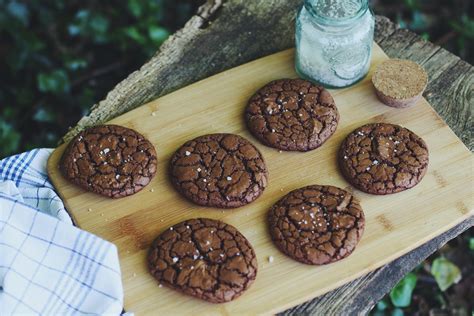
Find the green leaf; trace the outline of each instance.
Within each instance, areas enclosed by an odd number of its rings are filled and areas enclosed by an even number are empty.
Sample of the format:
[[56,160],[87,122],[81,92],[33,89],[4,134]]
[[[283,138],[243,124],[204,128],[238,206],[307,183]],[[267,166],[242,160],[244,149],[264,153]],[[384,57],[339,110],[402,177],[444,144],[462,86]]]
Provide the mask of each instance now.
[[68,69],[73,71],[87,67],[87,61],[84,59],[76,58],[78,59],[73,59],[66,62],[66,66]]
[[397,307],[406,307],[410,305],[413,292],[417,282],[417,277],[415,273],[410,272],[391,290],[390,295],[391,300],[393,305]]
[[380,300],[377,304],[376,309],[377,307],[377,310],[381,311],[385,311],[387,309],[388,305],[388,303],[384,300]]
[[38,89],[42,92],[47,92],[58,93],[69,92],[69,79],[66,72],[63,70],[55,70],[49,73],[39,73],[37,76],[37,81]]
[[129,27],[125,28],[125,34],[140,44],[144,44],[146,42],[146,38],[142,35],[136,27],[132,26],[133,27]]
[[68,25],[68,31],[69,35],[73,36],[77,36],[86,32],[87,23],[90,15],[88,10],[79,10],[76,14],[74,18],[74,19],[70,25]]
[[441,291],[445,291],[447,289],[453,284],[459,282],[461,279],[461,272],[459,268],[454,264],[444,257],[439,257],[434,260],[431,267],[431,273],[434,277]]
[[12,1],[8,3],[7,8],[8,13],[14,17],[18,20],[25,26],[28,24],[29,16],[29,12],[27,7],[25,4],[17,2],[18,1]]
[[96,14],[91,17],[91,18],[89,22],[89,28],[90,26],[92,32],[94,33],[103,34],[107,32],[109,26],[109,22],[105,17],[101,15]]
[[169,34],[169,33],[165,28],[157,26],[151,25],[153,26],[149,26],[148,31],[149,36],[152,41],[158,45],[162,43],[168,38]]
[[54,122],[56,117],[55,116],[51,111],[46,111],[45,109],[41,108],[39,108],[36,112],[33,117],[34,120],[38,122],[50,123]]
[[462,37],[466,37],[471,40],[474,39],[474,19],[471,18],[466,15],[463,15],[460,20],[460,23],[458,20],[450,21],[450,25],[456,32],[460,33]]
[[46,139],[48,143],[53,144],[54,144],[58,142],[59,135],[55,134],[57,133],[51,132],[47,132],[45,136]]
[[474,251],[474,237],[471,237],[469,240],[469,249]]
[[72,24],[68,26],[68,31],[69,35],[74,36],[79,35],[81,33],[81,29],[79,25],[75,24]]
[[76,17],[77,19],[82,21],[87,20],[90,15],[90,12],[87,10],[82,9],[77,12]]
[[403,310],[399,308],[396,308],[392,311],[391,316],[403,316],[404,314]]
[[413,11],[414,10],[418,9],[419,6],[417,0],[404,0],[405,4],[409,9]]
[[128,3],[128,8],[133,15],[134,16],[138,18],[139,17],[142,15],[143,9],[142,4],[137,0],[129,0]]
[[415,30],[421,30],[425,29],[428,24],[427,16],[418,10],[414,10],[412,13],[412,20],[410,24],[409,25],[410,29]]
[[0,148],[1,150],[0,155],[0,159],[2,158],[1,155],[9,155],[14,153],[18,151],[19,146],[21,137],[20,133],[13,128],[11,124],[5,121],[0,117]]

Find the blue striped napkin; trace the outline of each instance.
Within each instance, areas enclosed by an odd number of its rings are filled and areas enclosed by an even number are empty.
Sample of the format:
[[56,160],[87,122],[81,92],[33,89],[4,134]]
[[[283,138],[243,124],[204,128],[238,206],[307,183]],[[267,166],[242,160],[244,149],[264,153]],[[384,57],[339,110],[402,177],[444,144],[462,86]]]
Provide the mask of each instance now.
[[38,149],[10,157],[0,161],[0,315],[16,315],[20,314],[35,315],[79,315],[83,314],[96,315],[118,315],[122,312],[123,302],[123,293],[120,269],[116,247],[108,242],[73,226],[70,218],[48,179],[46,172],[46,161],[52,151],[49,149]]

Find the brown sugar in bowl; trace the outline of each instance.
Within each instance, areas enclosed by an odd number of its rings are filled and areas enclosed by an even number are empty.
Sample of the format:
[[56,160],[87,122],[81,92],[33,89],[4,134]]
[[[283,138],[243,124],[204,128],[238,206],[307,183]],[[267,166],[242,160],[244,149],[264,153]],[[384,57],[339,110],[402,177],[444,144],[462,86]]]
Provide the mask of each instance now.
[[399,108],[409,107],[417,102],[422,95],[428,83],[428,76],[425,70],[418,64],[408,60],[394,59],[390,59],[378,65],[372,78],[372,82],[375,88],[377,95],[381,102],[389,106]]

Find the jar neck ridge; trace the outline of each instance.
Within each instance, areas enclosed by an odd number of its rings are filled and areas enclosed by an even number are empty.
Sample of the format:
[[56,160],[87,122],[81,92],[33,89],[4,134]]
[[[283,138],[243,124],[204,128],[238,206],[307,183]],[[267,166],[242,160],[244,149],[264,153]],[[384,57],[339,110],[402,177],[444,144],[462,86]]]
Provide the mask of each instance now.
[[[316,21],[317,23],[330,26],[345,26],[350,25],[356,22],[366,13],[369,8],[368,0],[304,0],[304,7]],[[324,9],[333,8],[336,6],[340,6],[349,3],[350,1],[355,2],[360,6],[358,9],[351,13],[343,16],[337,16],[337,14],[330,14],[327,12],[323,12]],[[324,5],[329,8],[323,8]]]

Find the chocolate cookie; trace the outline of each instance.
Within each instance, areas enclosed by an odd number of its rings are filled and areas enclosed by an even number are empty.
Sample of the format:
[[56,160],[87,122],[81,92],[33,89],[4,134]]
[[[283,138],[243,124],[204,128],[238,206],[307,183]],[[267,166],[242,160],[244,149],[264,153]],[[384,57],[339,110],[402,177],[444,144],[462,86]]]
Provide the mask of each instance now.
[[257,262],[255,253],[250,243],[237,229],[232,226],[216,220],[200,218],[187,220],[171,227],[157,237],[153,243],[148,255],[148,264],[150,272],[160,283],[186,294],[214,303],[221,303],[230,301],[240,296],[255,280],[257,272]]
[[70,142],[63,155],[60,164],[60,170],[67,179],[85,189],[112,198],[119,198],[134,194],[139,191],[149,183],[155,174],[157,165],[157,159],[156,152],[152,144],[140,134],[133,130],[118,125],[102,125],[90,128],[80,133]]
[[247,140],[237,135],[229,134],[212,134],[198,137],[182,145],[171,158],[170,170],[172,182],[179,192],[192,201],[199,205],[223,208],[234,208],[250,203],[261,195],[267,184],[268,172],[262,156],[256,147]]
[[289,193],[276,203],[270,211],[268,216],[270,231],[273,241],[280,250],[292,258],[303,263],[315,265],[327,264],[345,258],[353,252],[363,233],[365,221],[364,214],[357,199],[345,190],[331,186],[312,185],[295,190]]
[[382,123],[364,125],[355,130],[347,136],[340,147],[338,160],[342,172],[348,181],[361,190],[368,193],[381,195],[399,192],[411,188],[421,181],[427,170],[429,157],[426,143],[419,137],[409,130],[397,125]]
[[256,92],[249,101],[246,110],[246,119],[248,127],[254,136],[268,146],[287,151],[308,151],[319,147],[335,132],[339,119],[339,114],[334,101],[330,93],[322,87],[301,79],[282,79],[271,82]]

